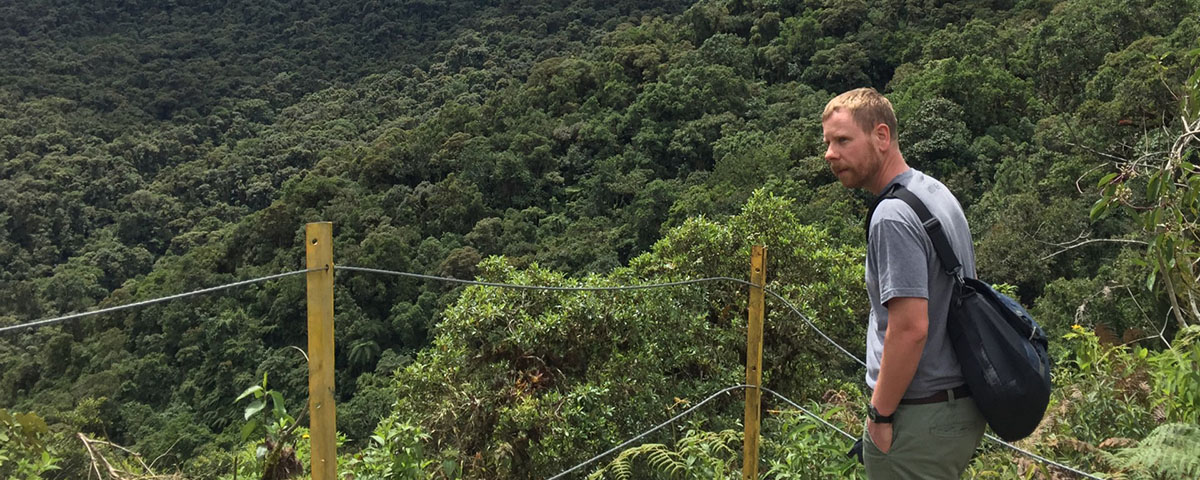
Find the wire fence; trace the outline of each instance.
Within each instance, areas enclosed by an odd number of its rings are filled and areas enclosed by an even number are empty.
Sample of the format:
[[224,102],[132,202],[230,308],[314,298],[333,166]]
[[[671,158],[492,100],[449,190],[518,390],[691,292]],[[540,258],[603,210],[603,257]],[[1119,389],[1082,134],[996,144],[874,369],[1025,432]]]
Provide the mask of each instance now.
[[[821,330],[793,304],[777,292],[745,280],[729,277],[710,277],[670,282],[612,286],[562,286],[528,285],[480,281],[371,268],[350,266],[334,266],[334,270],[391,275],[426,280],[478,286],[531,290],[576,292],[597,291],[626,291],[672,287],[715,282],[728,282],[751,287],[759,287],[779,301],[830,344],[847,356],[861,365],[866,366],[864,361],[844,348]],[[72,314],[4,327],[0,327],[0,334],[30,328],[37,328],[80,318],[147,306],[155,304],[306,273],[325,270],[330,267],[325,267],[285,272],[123,305]],[[757,388],[777,397],[828,427],[851,439],[855,437],[781,394],[764,387],[742,384],[724,388],[677,415],[590,459],[550,478],[555,480],[605,457],[690,414],[722,394],[748,388]],[[1006,442],[989,434],[987,439],[1042,463],[1092,480],[1104,480],[1099,477],[1049,459]]]
[[514,289],[553,291],[572,291],[576,292],[593,291],[623,291],[649,289],[678,286],[721,281],[733,282],[749,286],[758,286],[745,280],[729,277],[710,277],[671,282],[632,285],[612,286],[554,286],[501,283],[461,279],[388,270],[360,267],[337,265],[334,270],[341,270],[363,272],[389,275],[459,284],[496,287]]

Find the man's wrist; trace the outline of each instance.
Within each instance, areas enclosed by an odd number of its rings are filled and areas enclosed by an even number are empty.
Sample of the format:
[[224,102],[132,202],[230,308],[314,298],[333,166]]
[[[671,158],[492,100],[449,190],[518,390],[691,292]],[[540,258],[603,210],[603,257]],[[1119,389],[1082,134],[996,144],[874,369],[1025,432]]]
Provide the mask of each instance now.
[[884,415],[879,412],[873,404],[869,403],[867,415],[869,420],[874,423],[888,424],[893,423],[895,412]]

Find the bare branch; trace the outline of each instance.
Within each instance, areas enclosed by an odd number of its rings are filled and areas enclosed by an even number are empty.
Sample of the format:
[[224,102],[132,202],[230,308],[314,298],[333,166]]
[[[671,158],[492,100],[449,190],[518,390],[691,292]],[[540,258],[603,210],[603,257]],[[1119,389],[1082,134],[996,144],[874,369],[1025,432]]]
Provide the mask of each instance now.
[[283,440],[289,436],[301,423],[301,421],[308,411],[308,406],[307,401],[302,407],[298,415],[294,419],[293,424],[284,431],[280,437],[280,444],[284,443]]
[[1117,156],[1099,151],[1085,145],[1067,141],[1066,144],[1073,147],[1078,148],[1109,159],[1119,164],[1124,163],[1130,163],[1130,160]]
[[[103,480],[102,474],[100,472],[98,463],[96,459],[96,454],[87,439],[82,433],[77,433],[78,436],[84,445],[88,453],[91,460],[91,465],[97,477],[97,480]],[[90,472],[89,477],[90,479]]]
[[[154,465],[171,451],[182,439],[182,437],[180,437],[167,449],[150,463],[150,466],[146,466],[143,462],[143,466],[147,469],[148,474],[154,475],[154,474],[150,467]],[[139,458],[140,461],[140,455]]]
[[[99,470],[102,463],[110,478],[116,480],[136,479],[141,480],[168,479],[177,479],[178,475],[157,475],[144,461],[141,454],[109,441],[89,438],[81,432],[77,434],[87,450],[91,459],[92,468],[88,475],[89,479],[93,471],[99,480],[104,480],[104,474]],[[145,471],[141,474],[137,474],[115,467],[96,446],[103,446],[118,450],[134,458]],[[175,447],[174,443],[171,448]]]
[[138,453],[116,444],[109,441],[94,439],[89,439],[90,442],[103,445],[123,451],[137,459],[150,475],[154,475],[153,471],[142,461],[142,456]]
[[1200,308],[1197,307],[1196,299],[1194,293],[1194,289],[1190,288],[1186,290],[1188,296],[1189,302],[1192,312],[1193,317],[1193,321],[1200,320]]
[[1049,245],[1059,247],[1070,245],[1074,243],[1089,237],[1091,232],[1085,229],[1078,234],[1074,239],[1064,242],[1050,242],[1034,238],[1034,240],[1045,245]]
[[[1133,343],[1152,338],[1158,338],[1165,344],[1168,349],[1172,347],[1170,343],[1165,337],[1165,331],[1170,319],[1170,313],[1168,312],[1164,319],[1164,323],[1156,335],[1152,335],[1125,343],[1123,345]],[[1147,323],[1151,323],[1151,320],[1140,304],[1130,288],[1124,285],[1117,286],[1125,289],[1133,302],[1146,319]]]
[[1104,167],[1104,164],[1100,164],[1086,171],[1078,177],[1075,182],[1075,185],[1079,194],[1085,194],[1080,184],[1080,183],[1084,177],[1096,170]]
[[1124,239],[1090,239],[1069,245],[1062,249],[1053,253],[1043,256],[1038,260],[1046,260],[1065,252],[1084,245],[1097,242],[1120,243],[1128,243],[1133,244],[1148,245],[1148,243],[1140,240]]
[[1164,322],[1162,327],[1160,330],[1159,335],[1163,342],[1167,345],[1168,349],[1173,351],[1173,346],[1165,337],[1165,332],[1166,328],[1170,320],[1171,314],[1169,311],[1164,317]]
[[1171,312],[1173,312],[1178,322],[1182,328],[1186,328],[1187,324],[1183,318],[1174,286],[1171,276],[1167,274],[1167,270],[1163,264],[1161,259],[1159,259],[1159,270],[1164,273],[1162,278],[1168,290],[1168,298],[1171,304]]

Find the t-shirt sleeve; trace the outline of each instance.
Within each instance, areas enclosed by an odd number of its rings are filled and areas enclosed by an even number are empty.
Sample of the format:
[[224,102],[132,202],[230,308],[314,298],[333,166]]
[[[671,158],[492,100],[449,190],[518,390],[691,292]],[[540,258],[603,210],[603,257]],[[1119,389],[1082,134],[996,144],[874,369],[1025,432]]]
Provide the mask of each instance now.
[[910,223],[895,218],[883,218],[871,225],[869,252],[876,270],[881,303],[886,304],[890,299],[898,297],[915,297],[929,299],[928,278],[928,260],[926,248],[925,232]]

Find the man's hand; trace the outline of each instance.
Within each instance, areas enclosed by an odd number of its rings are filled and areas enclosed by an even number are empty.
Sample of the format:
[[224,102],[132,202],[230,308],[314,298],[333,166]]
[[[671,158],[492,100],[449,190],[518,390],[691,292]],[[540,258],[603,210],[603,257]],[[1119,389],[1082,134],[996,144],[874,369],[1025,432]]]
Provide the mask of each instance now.
[[892,445],[893,427],[892,423],[878,423],[867,421],[868,433],[872,441],[878,450],[885,454],[889,453]]

